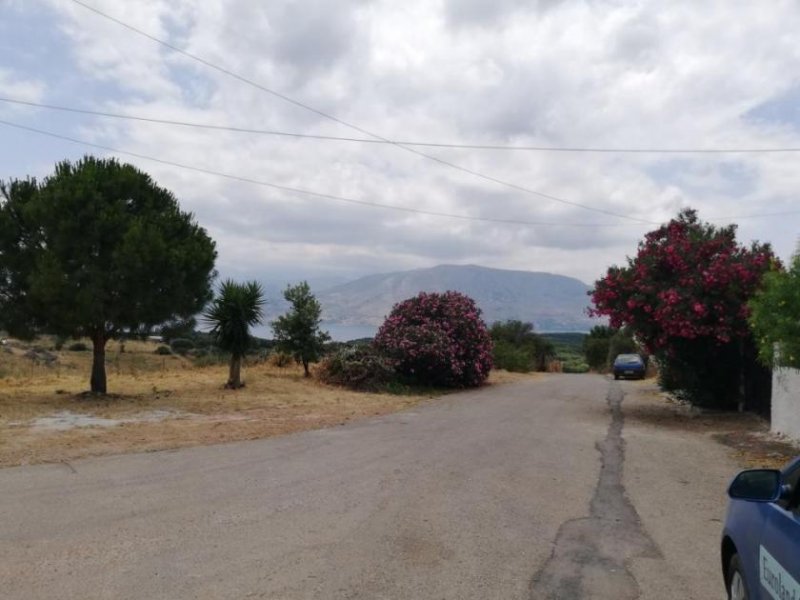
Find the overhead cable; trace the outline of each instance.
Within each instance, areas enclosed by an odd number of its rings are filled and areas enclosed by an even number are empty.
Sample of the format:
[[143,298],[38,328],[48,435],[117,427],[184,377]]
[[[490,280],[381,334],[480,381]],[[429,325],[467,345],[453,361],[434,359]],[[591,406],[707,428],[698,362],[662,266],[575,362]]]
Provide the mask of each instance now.
[[527,226],[568,227],[595,228],[632,226],[637,224],[607,223],[586,223],[550,222],[495,218],[440,212],[362,200],[278,184],[271,182],[190,165],[92,142],[0,119],[0,124],[26,131],[66,141],[171,166],[237,181],[271,188],[287,192],[375,208],[386,209],[416,214],[465,220]]
[[[800,153],[800,147],[777,147],[755,148],[742,147],[732,148],[625,148],[511,145],[474,144],[399,140],[394,143],[406,146],[455,149],[503,151],[520,151],[582,153],[649,154],[732,154],[755,153]],[[385,145],[392,143],[381,139],[338,136],[283,131],[159,118],[95,110],[36,102],[16,98],[0,97],[0,102],[59,111],[126,120],[219,131],[327,141],[335,141]]]
[[389,139],[356,125],[343,120],[331,114],[297,100],[223,67],[139,29],[96,8],[80,0],[70,0],[74,3],[131,31],[218,72],[260,90],[293,105],[313,113],[363,134],[421,157],[475,177],[513,189],[520,192],[590,211],[608,215],[627,220],[654,225],[655,222],[625,214],[607,210],[561,198],[491,176],[418,150],[412,147]]

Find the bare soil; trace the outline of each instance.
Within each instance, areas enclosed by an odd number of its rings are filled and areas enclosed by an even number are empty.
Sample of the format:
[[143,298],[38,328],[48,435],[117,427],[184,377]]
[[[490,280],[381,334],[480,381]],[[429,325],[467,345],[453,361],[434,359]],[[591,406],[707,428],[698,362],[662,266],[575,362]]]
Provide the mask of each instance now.
[[627,420],[683,431],[690,431],[708,435],[717,441],[731,448],[737,461],[744,468],[779,468],[792,458],[800,455],[800,445],[771,432],[768,421],[754,414],[705,410],[691,407],[674,399],[668,394],[660,392],[651,380],[632,384],[637,386],[640,397],[648,398],[652,401],[628,405],[624,411]]
[[[160,450],[180,447],[255,439],[317,428],[337,426],[353,420],[407,409],[430,397],[433,393],[383,394],[361,393],[325,385],[313,378],[304,378],[302,369],[293,365],[281,369],[264,361],[244,366],[245,387],[236,391],[222,388],[228,376],[226,365],[198,367],[187,357],[155,355],[156,343],[126,342],[124,353],[116,343],[108,345],[107,358],[109,394],[98,397],[87,392],[92,352],[55,351],[48,345],[52,340],[38,340],[39,358],[33,356],[32,346],[15,341],[0,348],[0,467],[48,462],[64,462],[87,456]],[[501,372],[493,374],[490,383],[497,384],[529,376]]]

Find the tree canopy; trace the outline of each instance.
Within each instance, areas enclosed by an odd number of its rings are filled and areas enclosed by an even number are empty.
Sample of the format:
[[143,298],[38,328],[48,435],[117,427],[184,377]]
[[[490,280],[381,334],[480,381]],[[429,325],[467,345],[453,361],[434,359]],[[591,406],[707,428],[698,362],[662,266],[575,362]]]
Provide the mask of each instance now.
[[[750,302],[751,314],[750,321],[753,328],[761,360],[767,364],[800,368],[800,251],[793,256],[788,270],[781,269],[778,265],[766,274],[763,287]],[[780,350],[775,354],[776,345]]]
[[74,163],[65,160],[56,166],[55,173],[39,183],[32,179],[3,182],[0,209],[0,320],[10,334],[27,338],[41,332],[91,338],[95,355],[90,387],[95,392],[106,393],[104,350],[107,341],[125,332],[144,332],[166,321],[188,318],[200,311],[210,297],[216,256],[215,244],[190,213],[181,211],[175,196],[132,165],[88,156]]

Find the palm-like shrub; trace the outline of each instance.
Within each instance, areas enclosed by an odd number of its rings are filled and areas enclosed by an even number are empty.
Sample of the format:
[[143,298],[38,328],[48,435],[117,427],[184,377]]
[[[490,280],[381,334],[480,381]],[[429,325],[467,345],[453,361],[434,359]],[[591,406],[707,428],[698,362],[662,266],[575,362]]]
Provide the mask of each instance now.
[[480,312],[472,298],[458,292],[449,291],[444,293],[423,293],[395,305],[376,336],[375,347],[390,359],[399,373],[422,384],[449,387],[473,387],[481,385],[487,378],[492,366],[492,342]]
[[204,317],[212,326],[211,332],[215,345],[231,354],[229,376],[225,388],[236,389],[242,387],[241,374],[242,359],[253,342],[249,327],[262,323],[264,300],[261,285],[254,281],[238,284],[231,280],[227,280],[221,284],[217,297],[212,302]]

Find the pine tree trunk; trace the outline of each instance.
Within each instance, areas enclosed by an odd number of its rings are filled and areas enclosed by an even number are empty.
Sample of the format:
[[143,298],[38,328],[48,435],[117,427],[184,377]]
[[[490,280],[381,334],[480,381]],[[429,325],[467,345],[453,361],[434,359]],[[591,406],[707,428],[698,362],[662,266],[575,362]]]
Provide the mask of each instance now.
[[107,340],[103,332],[97,332],[92,335],[93,353],[93,360],[90,384],[92,393],[103,394],[107,394],[107,383],[105,365],[105,348]]
[[309,361],[307,359],[303,359],[302,362],[304,369],[304,376],[306,377],[310,377],[309,365]]
[[231,357],[229,369],[229,378],[225,387],[231,389],[237,389],[243,387],[241,380],[241,358],[233,355]]

